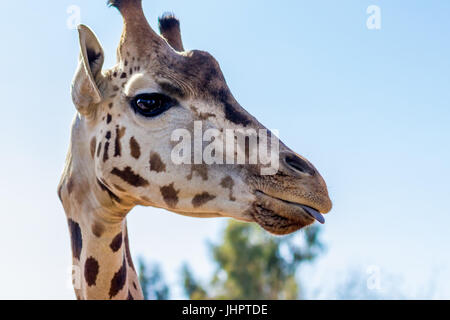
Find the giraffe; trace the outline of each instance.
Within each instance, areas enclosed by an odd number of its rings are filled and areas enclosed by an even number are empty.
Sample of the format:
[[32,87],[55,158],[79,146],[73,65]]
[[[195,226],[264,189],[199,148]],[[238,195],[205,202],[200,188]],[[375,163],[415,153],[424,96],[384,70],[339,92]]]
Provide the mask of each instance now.
[[278,158],[280,166],[273,175],[261,175],[260,164],[237,164],[173,163],[171,156],[175,144],[171,134],[180,127],[191,133],[199,120],[205,127],[217,129],[224,136],[227,129],[267,129],[235,101],[227,85],[218,63],[209,53],[197,50],[186,51],[183,46],[179,21],[174,15],[163,15],[159,20],[160,35],[153,30],[144,16],[141,0],[110,0],[109,4],[118,9],[123,19],[124,26],[117,52],[117,64],[109,69],[103,69],[104,52],[95,34],[85,25],[78,26],[80,51],[79,62],[72,84],[71,93],[76,112],[71,128],[70,144],[58,189],[58,193],[67,217],[71,242],[75,294],[78,299],[133,300],[144,299],[130,252],[126,218],[135,205],[160,208],[182,215],[200,218],[227,217],[246,222],[255,222],[273,235],[285,235],[317,222],[324,222],[322,214],[328,213],[332,206],[325,181],[311,163],[280,142]]

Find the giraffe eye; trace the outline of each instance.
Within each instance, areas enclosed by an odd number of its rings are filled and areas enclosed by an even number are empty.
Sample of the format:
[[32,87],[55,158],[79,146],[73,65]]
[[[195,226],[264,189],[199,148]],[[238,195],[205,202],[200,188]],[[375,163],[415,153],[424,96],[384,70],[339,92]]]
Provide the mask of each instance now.
[[153,93],[149,94],[141,94],[136,96],[131,102],[133,109],[138,113],[146,117],[155,117],[163,113],[175,105],[176,101],[169,97],[165,95],[158,93]]

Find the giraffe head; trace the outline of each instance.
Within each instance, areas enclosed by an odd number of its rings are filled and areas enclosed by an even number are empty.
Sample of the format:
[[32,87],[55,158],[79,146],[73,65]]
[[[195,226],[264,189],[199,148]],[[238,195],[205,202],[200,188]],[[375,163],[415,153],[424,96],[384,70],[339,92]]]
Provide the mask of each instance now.
[[[242,108],[231,94],[217,61],[208,53],[201,51],[184,51],[178,20],[169,14],[160,19],[161,36],[155,33],[145,18],[140,0],[118,0],[109,2],[119,10],[124,20],[124,29],[117,52],[117,65],[108,70],[103,70],[104,53],[94,33],[85,26],[78,27],[81,51],[79,63],[72,85],[72,97],[79,114],[73,128],[72,143],[85,146],[85,159],[93,169],[93,181],[109,199],[101,204],[127,212],[135,205],[154,206],[185,215],[196,217],[231,217],[242,221],[255,222],[270,232],[281,235],[293,232],[318,220],[323,223],[321,213],[327,213],[332,209],[325,182],[313,165],[281,143],[268,131],[269,139],[262,139],[259,135],[266,128]],[[265,165],[248,161],[264,141],[272,149],[278,145],[274,159],[275,169],[271,174],[264,174]],[[196,152],[201,155],[210,154],[215,161],[197,160]],[[242,152],[247,161],[238,163],[235,155]],[[231,145],[235,147],[231,150],[232,162],[224,144]],[[203,138],[211,142],[202,144]],[[73,153],[71,157],[82,157]]]

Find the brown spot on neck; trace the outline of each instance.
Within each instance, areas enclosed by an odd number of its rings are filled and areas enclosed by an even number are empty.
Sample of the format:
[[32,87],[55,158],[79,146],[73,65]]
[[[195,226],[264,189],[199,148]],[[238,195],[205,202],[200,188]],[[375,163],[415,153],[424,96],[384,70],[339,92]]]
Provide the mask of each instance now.
[[117,252],[121,247],[122,246],[123,238],[122,232],[119,233],[119,234],[115,236],[110,245],[110,249],[111,248],[113,252]]
[[92,233],[98,238],[100,238],[104,232],[105,231],[105,227],[101,224],[97,222],[95,222],[92,226]]
[[125,254],[128,265],[130,267],[134,270],[135,270],[135,268],[133,263],[131,254],[130,249],[129,243],[128,232],[127,227],[125,230],[125,236],[124,240],[125,244]]
[[173,182],[171,185],[159,188],[162,195],[163,199],[170,209],[171,208],[175,208],[179,200],[178,197],[179,190],[175,190],[174,186]]
[[213,200],[217,197],[212,195],[211,196],[208,192],[204,192],[204,193],[196,195],[193,199],[192,202],[192,206],[193,204],[194,208],[197,208],[202,206],[208,202]]
[[114,274],[114,276],[111,281],[111,284],[109,292],[110,299],[111,299],[117,295],[123,288],[126,282],[127,274],[127,270],[126,261],[125,257],[124,257],[122,265],[118,271]]
[[150,171],[153,171],[158,173],[165,172],[166,170],[166,166],[162,160],[159,154],[155,152],[151,152],[150,159],[149,164],[150,162]]
[[73,219],[68,219],[68,223],[70,232],[71,242],[72,253],[74,258],[79,260],[81,254],[83,241],[82,240],[82,236],[81,229],[78,223],[72,220]]
[[131,168],[132,167],[127,167],[123,170],[120,170],[116,168],[114,168],[111,172],[113,175],[117,176],[129,184],[135,187],[144,187],[149,185],[148,181],[143,178],[137,174],[135,174]]
[[98,261],[94,258],[90,257],[86,260],[85,264],[84,273],[85,279],[89,287],[92,286],[96,285],[96,282],[99,271],[99,265]]
[[140,146],[134,137],[131,137],[129,142],[130,146],[130,153],[133,158],[138,159],[139,159],[141,155]]

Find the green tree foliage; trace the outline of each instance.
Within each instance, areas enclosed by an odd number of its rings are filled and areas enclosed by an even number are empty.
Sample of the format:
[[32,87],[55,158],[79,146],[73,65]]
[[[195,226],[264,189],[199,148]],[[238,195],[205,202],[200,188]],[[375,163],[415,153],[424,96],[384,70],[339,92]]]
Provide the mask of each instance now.
[[142,288],[145,300],[167,300],[169,297],[169,288],[165,281],[163,274],[159,265],[157,264],[150,264],[149,268],[143,259],[139,258],[138,262],[139,278],[140,283]]
[[207,299],[207,294],[206,292],[201,286],[195,278],[192,272],[187,264],[185,264],[182,268],[182,272],[183,284],[184,292],[187,297],[190,297],[191,300],[203,300]]
[[217,267],[214,277],[209,282],[206,288],[201,286],[187,266],[183,268],[184,289],[187,296],[192,300],[208,299],[231,299],[235,300],[248,299],[299,299],[299,286],[296,280],[296,274],[300,264],[312,260],[319,254],[323,247],[319,240],[318,228],[312,227],[302,231],[303,239],[296,236],[274,237],[253,224],[245,224],[230,220],[225,230],[223,239],[221,243],[211,245],[211,252]]

